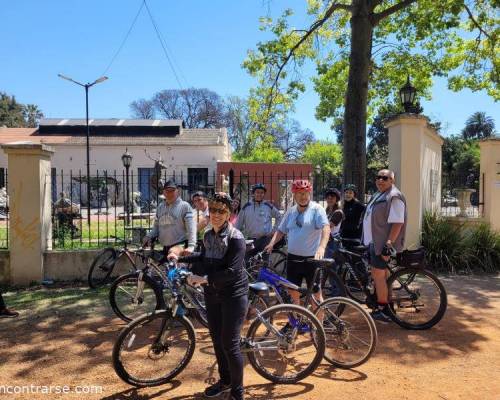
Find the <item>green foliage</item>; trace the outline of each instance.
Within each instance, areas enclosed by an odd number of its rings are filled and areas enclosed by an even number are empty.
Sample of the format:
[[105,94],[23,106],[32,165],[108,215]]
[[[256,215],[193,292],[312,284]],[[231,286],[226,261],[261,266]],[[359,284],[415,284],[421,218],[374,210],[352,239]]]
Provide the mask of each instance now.
[[250,162],[263,162],[276,163],[285,161],[285,157],[283,151],[268,141],[261,141],[255,145],[247,155],[243,155],[238,153],[233,154],[233,158],[235,161]]
[[340,145],[326,141],[315,141],[315,142],[308,144],[305,149],[302,159],[305,162],[309,162],[314,166],[319,165],[323,173],[337,176],[341,174],[342,170],[342,151]]
[[495,135],[495,124],[493,118],[488,116],[483,112],[476,112],[467,119],[466,124],[462,132],[462,137],[467,140],[468,139],[481,139],[490,137]]
[[43,114],[37,106],[33,104],[29,104],[25,105],[21,103],[18,103],[14,96],[10,96],[6,93],[0,92],[0,127],[4,125],[9,128],[18,127],[37,127],[39,121],[43,116]]
[[438,272],[455,273],[490,273],[500,271],[500,233],[493,231],[488,224],[483,224],[470,228],[455,225],[443,217],[430,213],[426,213],[423,220],[422,235],[422,244],[426,250],[427,265],[430,269]]

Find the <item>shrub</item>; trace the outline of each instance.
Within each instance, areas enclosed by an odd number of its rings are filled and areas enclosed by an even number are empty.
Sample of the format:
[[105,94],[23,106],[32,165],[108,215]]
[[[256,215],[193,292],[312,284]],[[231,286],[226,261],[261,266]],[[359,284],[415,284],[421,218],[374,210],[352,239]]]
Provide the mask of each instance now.
[[423,217],[422,238],[422,244],[426,250],[426,261],[429,268],[437,272],[458,273],[465,273],[496,272],[500,271],[500,234],[492,230],[489,225],[484,223],[474,227],[457,226],[445,218],[435,214],[427,213]]

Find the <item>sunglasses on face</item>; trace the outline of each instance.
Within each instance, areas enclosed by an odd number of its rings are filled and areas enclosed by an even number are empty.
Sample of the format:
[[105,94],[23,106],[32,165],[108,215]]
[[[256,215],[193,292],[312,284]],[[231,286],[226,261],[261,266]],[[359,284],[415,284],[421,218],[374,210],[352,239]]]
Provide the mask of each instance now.
[[209,213],[212,214],[216,214],[223,215],[227,213],[227,210],[224,208],[209,208]]
[[380,176],[376,176],[376,180],[380,180],[387,181],[389,180],[389,177],[387,176],[382,176],[378,175]]

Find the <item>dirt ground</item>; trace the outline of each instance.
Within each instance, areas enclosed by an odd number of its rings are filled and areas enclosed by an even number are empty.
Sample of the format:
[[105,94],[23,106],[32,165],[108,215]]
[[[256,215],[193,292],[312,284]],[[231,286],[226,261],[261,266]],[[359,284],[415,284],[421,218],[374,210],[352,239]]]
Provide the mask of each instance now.
[[[442,322],[429,331],[406,331],[393,324],[387,325],[378,324],[379,344],[375,355],[365,364],[353,370],[338,370],[324,362],[312,376],[295,385],[274,385],[259,377],[248,364],[245,369],[246,399],[385,399],[500,399],[500,276],[494,277],[462,277],[442,278],[448,292],[449,307]],[[23,316],[14,320],[0,320],[0,398],[47,399],[60,398],[103,399],[156,399],[185,400],[202,398],[201,393],[206,385],[216,380],[216,367],[209,337],[205,329],[198,329],[198,340],[195,354],[189,366],[172,383],[153,388],[136,389],[120,381],[111,366],[111,350],[115,339],[123,325],[110,311],[104,290],[98,294],[84,288],[57,290],[38,290],[27,295],[11,293],[5,296],[7,303],[21,311]],[[3,394],[7,387],[35,385],[29,390],[40,393]],[[72,393],[55,393],[65,384]],[[39,392],[50,389],[54,392],[50,395]],[[94,393],[76,394],[77,389]]]

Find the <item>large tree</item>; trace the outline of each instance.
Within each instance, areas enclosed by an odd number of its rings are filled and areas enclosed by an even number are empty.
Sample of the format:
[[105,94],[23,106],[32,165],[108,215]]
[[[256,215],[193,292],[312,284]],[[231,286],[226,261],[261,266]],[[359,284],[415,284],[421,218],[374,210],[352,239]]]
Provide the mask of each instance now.
[[0,127],[4,126],[12,128],[15,127],[37,127],[40,119],[44,116],[38,106],[34,104],[23,104],[16,101],[15,96],[11,96],[0,91]]
[[313,20],[309,26],[299,29],[291,26],[292,10],[287,10],[275,21],[269,18],[262,18],[262,29],[270,32],[274,37],[268,41],[258,43],[256,50],[250,52],[244,64],[248,71],[259,78],[259,86],[253,90],[255,110],[251,114],[259,121],[257,131],[262,135],[267,134],[268,121],[278,114],[288,111],[300,92],[306,88],[296,70],[308,60],[314,60],[317,66],[317,74],[313,80],[320,99],[316,112],[318,119],[333,119],[332,127],[341,119],[343,124],[343,174],[345,183],[354,183],[363,189],[365,185],[366,155],[366,125],[372,111],[387,101],[394,101],[395,91],[404,84],[408,73],[423,97],[429,98],[433,75],[447,77],[449,86],[453,91],[467,88],[484,91],[496,99],[500,98],[499,80],[500,66],[497,38],[500,29],[498,22],[499,0],[346,0],[340,1],[308,0],[308,13]]

